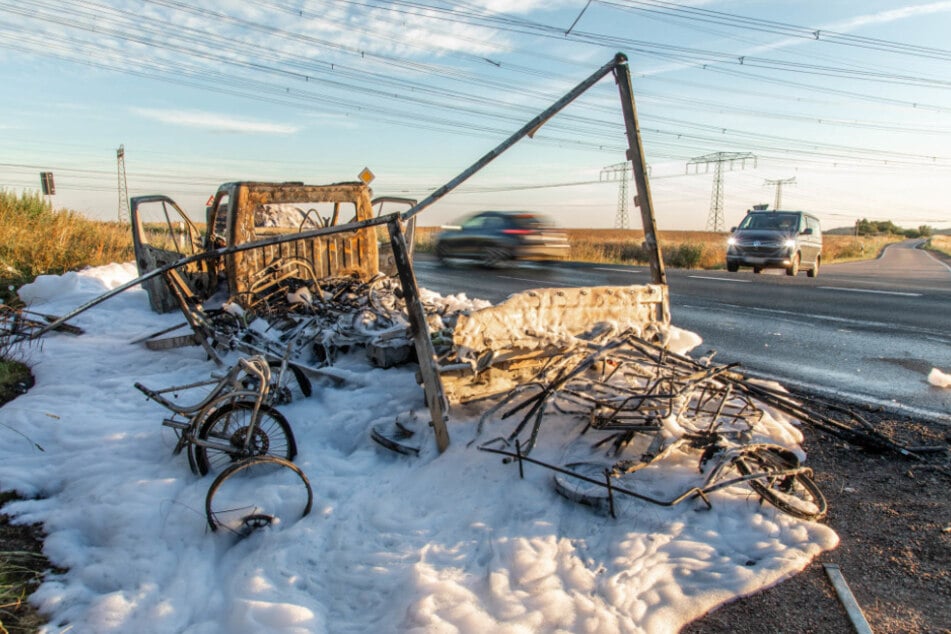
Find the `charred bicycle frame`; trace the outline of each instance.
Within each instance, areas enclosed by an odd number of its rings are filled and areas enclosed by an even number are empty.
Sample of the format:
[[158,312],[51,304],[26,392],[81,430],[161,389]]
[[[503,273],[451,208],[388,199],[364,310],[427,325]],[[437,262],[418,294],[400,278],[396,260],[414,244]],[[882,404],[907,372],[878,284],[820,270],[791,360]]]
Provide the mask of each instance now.
[[[243,235],[235,225],[231,227],[231,243],[217,244],[213,241],[216,218],[213,214],[221,199],[221,190],[210,210],[205,241],[196,245],[190,222],[188,248],[194,252],[171,262],[155,257],[141,258],[137,244],[136,255],[141,276],[87,303],[35,333],[35,337],[55,328],[74,316],[138,284],[165,284],[158,277],[174,269],[193,272],[195,277],[207,285],[195,290],[210,292],[214,274],[223,263],[230,290],[239,292],[246,280],[240,264],[249,260],[267,263],[259,254],[280,253],[291,243],[307,250],[309,241],[344,242],[365,250],[362,255],[366,268],[357,267],[359,274],[368,274],[379,272],[375,236],[377,227],[385,226],[388,232],[393,261],[402,286],[425,394],[438,449],[442,453],[448,446],[448,400],[445,395],[412,264],[410,249],[403,230],[420,212],[453,190],[524,137],[532,137],[544,124],[608,74],[613,74],[618,88],[628,144],[627,157],[632,163],[634,177],[653,283],[666,286],[666,276],[658,242],[652,200],[648,183],[627,57],[620,53],[463,172],[406,211],[372,217],[372,206],[368,206],[366,215],[357,214],[352,222],[303,231],[289,235],[278,235],[243,243],[236,242]],[[666,297],[653,319],[659,322],[670,320]],[[175,206],[169,198],[154,197],[158,201]],[[326,272],[337,274],[332,265]],[[231,194],[241,196],[240,191],[234,190]]]

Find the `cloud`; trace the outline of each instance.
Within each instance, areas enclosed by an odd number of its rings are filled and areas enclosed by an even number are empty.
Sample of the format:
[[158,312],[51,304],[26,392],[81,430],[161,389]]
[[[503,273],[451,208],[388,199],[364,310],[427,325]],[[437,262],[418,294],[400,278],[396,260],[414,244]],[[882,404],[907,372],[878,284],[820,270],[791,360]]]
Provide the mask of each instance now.
[[[862,15],[819,27],[818,31],[849,33],[866,26],[878,24],[886,24],[919,16],[951,11],[951,0],[941,0],[936,2],[914,5]],[[757,53],[784,48],[788,46],[797,46],[810,41],[800,37],[795,38],[785,38],[772,43],[759,46],[749,50],[746,54]]]
[[926,4],[912,5],[895,9],[891,9],[872,14],[863,15],[826,27],[830,30],[847,31],[870,24],[879,24],[892,22],[922,15],[951,11],[951,1],[943,0]]
[[133,112],[143,117],[178,126],[204,129],[208,131],[219,132],[276,134],[289,135],[299,131],[299,127],[288,125],[234,117],[217,113],[181,110],[163,110],[143,108],[132,108]]

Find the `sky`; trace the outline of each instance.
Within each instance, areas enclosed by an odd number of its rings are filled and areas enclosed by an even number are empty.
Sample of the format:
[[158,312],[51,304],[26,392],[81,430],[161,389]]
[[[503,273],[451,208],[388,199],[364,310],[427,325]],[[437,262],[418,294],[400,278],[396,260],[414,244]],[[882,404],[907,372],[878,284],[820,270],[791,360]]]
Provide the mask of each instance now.
[[[472,0],[467,2],[346,0],[183,3],[178,0],[0,0],[0,187],[17,192],[40,190],[40,172],[53,171],[56,191],[51,203],[103,220],[124,218],[123,183],[129,195],[169,194],[197,220],[218,184],[238,180],[298,180],[314,184],[353,180],[367,166],[375,175],[374,194],[422,198],[449,181],[621,51],[628,56],[657,225],[661,230],[729,228],[755,203],[811,211],[829,228],[851,226],[859,219],[890,220],[903,227],[951,227],[944,189],[951,159],[950,0],[824,0],[716,0],[677,3],[660,0]],[[529,139],[525,139],[419,216],[422,225],[439,226],[481,209],[530,209],[546,214],[565,227],[641,227],[632,182],[624,192],[626,142],[617,90],[608,76]],[[124,180],[116,156],[124,148]]]
[[[384,369],[371,366],[362,350],[340,355],[333,366],[344,382],[316,381],[313,395],[280,406],[298,441],[297,463],[312,484],[313,508],[304,518],[292,510],[282,521],[242,538],[227,530],[207,530],[204,501],[215,474],[192,475],[184,455],[171,453],[175,440],[161,422],[170,412],[135,389],[135,381],[155,389],[207,380],[216,367],[197,346],[151,351],[140,338],[179,323],[181,315],[151,313],[145,291],[136,286],[79,314],[69,322],[84,329],[82,336],[52,331],[27,350],[37,384],[0,410],[0,490],[15,490],[28,499],[8,503],[3,510],[18,522],[42,522],[46,533],[44,552],[56,568],[31,598],[49,620],[49,631],[116,633],[387,632],[672,632],[718,605],[777,583],[803,569],[816,555],[838,545],[838,535],[825,524],[792,518],[760,503],[746,486],[730,486],[709,494],[710,510],[694,499],[666,508],[618,495],[616,519],[560,497],[552,486],[552,472],[526,464],[524,480],[518,478],[518,466],[477,448],[487,440],[513,431],[517,421],[489,416],[480,435],[477,424],[488,403],[452,407],[447,451],[437,451],[413,365]],[[39,278],[18,291],[33,311],[62,315],[137,277],[135,266],[127,262]],[[580,437],[581,421],[552,411],[546,417],[531,457],[559,465],[575,459],[614,461],[592,447],[594,431]],[[697,451],[675,451],[661,461],[621,481],[623,485],[669,500],[698,482]],[[780,444],[804,458],[799,428],[783,414],[766,408],[750,440]],[[269,510],[274,499],[304,505],[287,480],[262,474],[244,480],[238,490]],[[392,425],[397,419],[416,432],[417,457],[398,454],[375,444],[368,435],[374,425]],[[485,307],[489,303],[462,295],[440,296],[423,290],[424,300],[451,312]],[[672,327],[670,349],[684,354],[702,343],[696,334]],[[672,417],[664,421],[665,433],[676,439],[686,421]],[[191,390],[180,390],[180,403],[197,401]]]

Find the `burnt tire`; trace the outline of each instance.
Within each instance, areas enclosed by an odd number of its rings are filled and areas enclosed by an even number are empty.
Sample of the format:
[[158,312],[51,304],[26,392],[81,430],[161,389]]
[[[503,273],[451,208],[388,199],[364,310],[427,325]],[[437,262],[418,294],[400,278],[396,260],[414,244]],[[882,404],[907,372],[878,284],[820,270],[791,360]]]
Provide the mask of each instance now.
[[272,382],[269,393],[269,402],[274,405],[282,405],[310,396],[313,390],[311,382],[304,372],[298,367],[288,364],[285,369],[283,375],[278,383],[282,362],[271,360],[269,364]]
[[799,461],[793,453],[780,447],[759,447],[745,452],[736,458],[734,463],[738,471],[744,476],[759,473],[766,473],[763,477],[749,480],[748,484],[763,500],[784,513],[797,518],[813,521],[818,521],[825,517],[827,510],[827,503],[823,495],[811,477],[811,471],[806,470],[791,474],[785,474],[781,472],[799,468]]
[[[200,475],[220,471],[234,463],[253,456],[270,455],[292,461],[297,453],[296,441],[289,423],[279,411],[263,403],[258,410],[257,421],[253,420],[254,402],[239,401],[227,404],[213,414],[202,424],[198,434],[199,441],[194,448],[194,459]],[[201,441],[215,444],[215,446],[202,446]],[[245,447],[249,431],[251,435],[249,444]]]

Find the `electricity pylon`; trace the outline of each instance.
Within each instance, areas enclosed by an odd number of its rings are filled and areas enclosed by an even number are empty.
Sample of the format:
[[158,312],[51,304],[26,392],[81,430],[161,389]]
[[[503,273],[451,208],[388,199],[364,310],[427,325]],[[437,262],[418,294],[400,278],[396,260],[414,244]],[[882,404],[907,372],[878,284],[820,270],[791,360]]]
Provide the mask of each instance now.
[[124,150],[124,145],[120,145],[117,151],[118,200],[118,204],[117,219],[120,224],[128,220],[130,212],[128,204],[128,197]]
[[792,177],[787,179],[764,179],[764,186],[775,185],[776,189],[774,204],[774,210],[781,209],[782,195],[782,188],[784,184],[796,184],[796,177]]
[[632,168],[629,162],[623,162],[603,168],[600,174],[602,181],[619,180],[619,186],[618,205],[614,227],[618,229],[630,229],[630,224],[628,206],[629,176]]
[[739,162],[740,169],[744,169],[746,160],[752,160],[755,168],[757,157],[751,153],[718,152],[694,158],[687,162],[687,174],[691,165],[698,166],[705,163],[708,172],[711,164],[715,165],[715,171],[710,210],[708,217],[706,228],[713,231],[722,231],[724,227],[723,200],[723,178],[722,173],[724,164],[728,164],[730,170],[733,170],[735,163]]

